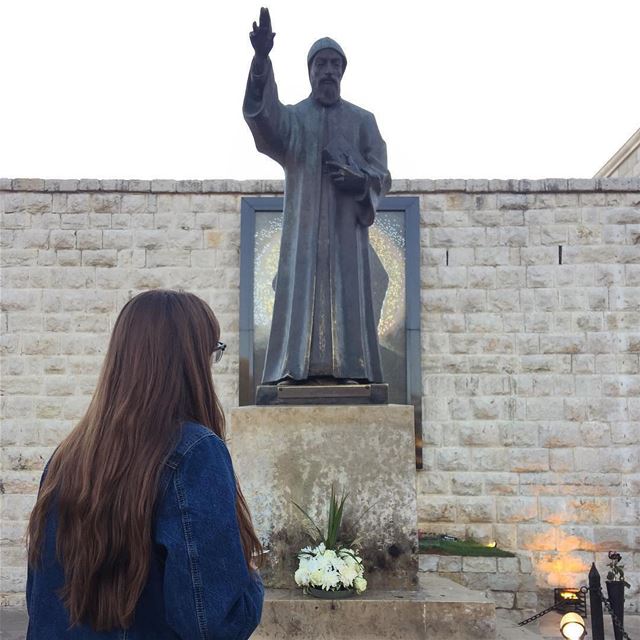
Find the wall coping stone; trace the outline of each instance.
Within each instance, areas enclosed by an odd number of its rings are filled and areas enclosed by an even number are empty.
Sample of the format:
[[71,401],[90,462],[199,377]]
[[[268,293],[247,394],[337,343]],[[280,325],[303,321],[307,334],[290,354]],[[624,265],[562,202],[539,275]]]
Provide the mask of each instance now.
[[[21,192],[29,191],[46,192],[81,192],[86,191],[149,193],[195,193],[212,194],[219,193],[258,194],[283,194],[284,180],[129,180],[63,179],[0,178],[0,191]],[[621,178],[563,179],[520,180],[454,179],[393,179],[391,193],[432,193],[445,192],[490,193],[500,192],[515,193],[632,192],[640,192],[640,177]]]

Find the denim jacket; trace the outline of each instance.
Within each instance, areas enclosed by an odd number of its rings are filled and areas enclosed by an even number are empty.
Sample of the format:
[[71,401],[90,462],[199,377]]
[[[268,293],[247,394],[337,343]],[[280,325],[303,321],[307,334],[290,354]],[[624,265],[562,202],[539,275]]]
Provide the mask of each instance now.
[[47,517],[41,564],[36,570],[28,570],[27,603],[30,620],[26,640],[246,640],[260,621],[264,592],[259,575],[248,570],[243,556],[235,508],[235,480],[231,460],[224,442],[208,429],[195,423],[184,423],[179,444],[169,458],[162,475],[153,532],[153,549],[147,583],[138,602],[133,623],[128,629],[97,633],[85,624],[70,629],[69,615],[56,593],[64,582],[63,570],[56,558],[55,543],[57,524],[56,508]]

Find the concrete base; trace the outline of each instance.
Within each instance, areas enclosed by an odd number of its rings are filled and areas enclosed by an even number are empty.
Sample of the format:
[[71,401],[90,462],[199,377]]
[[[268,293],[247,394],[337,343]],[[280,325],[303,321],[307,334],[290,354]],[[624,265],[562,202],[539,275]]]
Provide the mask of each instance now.
[[361,554],[365,562],[365,576],[371,587],[383,589],[415,588],[417,584],[417,527],[415,445],[413,407],[397,405],[364,405],[360,406],[253,406],[234,409],[231,413],[231,450],[237,475],[251,511],[256,529],[269,553],[262,574],[266,585],[275,588],[294,588],[293,574],[297,568],[297,551],[310,543],[303,517],[292,503],[300,504],[318,522],[325,526],[331,487],[349,492],[343,524],[361,536]]
[[445,579],[433,576],[417,591],[372,591],[347,600],[322,600],[303,595],[301,591],[267,590],[261,624],[251,638],[257,640],[422,640],[426,638],[430,640],[487,640],[495,638],[496,626],[495,605],[483,596]]

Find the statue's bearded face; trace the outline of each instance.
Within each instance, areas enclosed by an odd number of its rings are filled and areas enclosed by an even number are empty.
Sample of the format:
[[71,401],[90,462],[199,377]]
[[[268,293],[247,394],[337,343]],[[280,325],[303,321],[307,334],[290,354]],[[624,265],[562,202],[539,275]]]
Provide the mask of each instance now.
[[310,68],[310,78],[312,89],[312,96],[323,105],[329,106],[337,102],[340,97],[340,84],[344,69],[343,59],[339,53],[332,49],[322,49],[313,57]]

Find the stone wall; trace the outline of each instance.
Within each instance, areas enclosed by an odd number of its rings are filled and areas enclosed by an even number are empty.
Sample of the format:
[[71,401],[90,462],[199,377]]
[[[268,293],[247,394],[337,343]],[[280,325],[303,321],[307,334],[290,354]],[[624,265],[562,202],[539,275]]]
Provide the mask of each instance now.
[[[537,587],[581,584],[593,558],[603,570],[608,548],[621,550],[633,588],[630,607],[637,609],[640,578],[639,500],[640,466],[640,179],[501,181],[394,181],[395,194],[419,195],[421,203],[424,470],[418,474],[419,525],[423,530],[493,541],[530,559]],[[21,604],[25,578],[23,534],[44,462],[86,408],[117,312],[132,294],[153,287],[182,287],[205,297],[220,318],[228,351],[216,371],[217,386],[227,409],[237,404],[240,214],[241,196],[281,193],[281,181],[188,181],[0,180],[0,213],[2,217],[2,492],[2,604]]]

